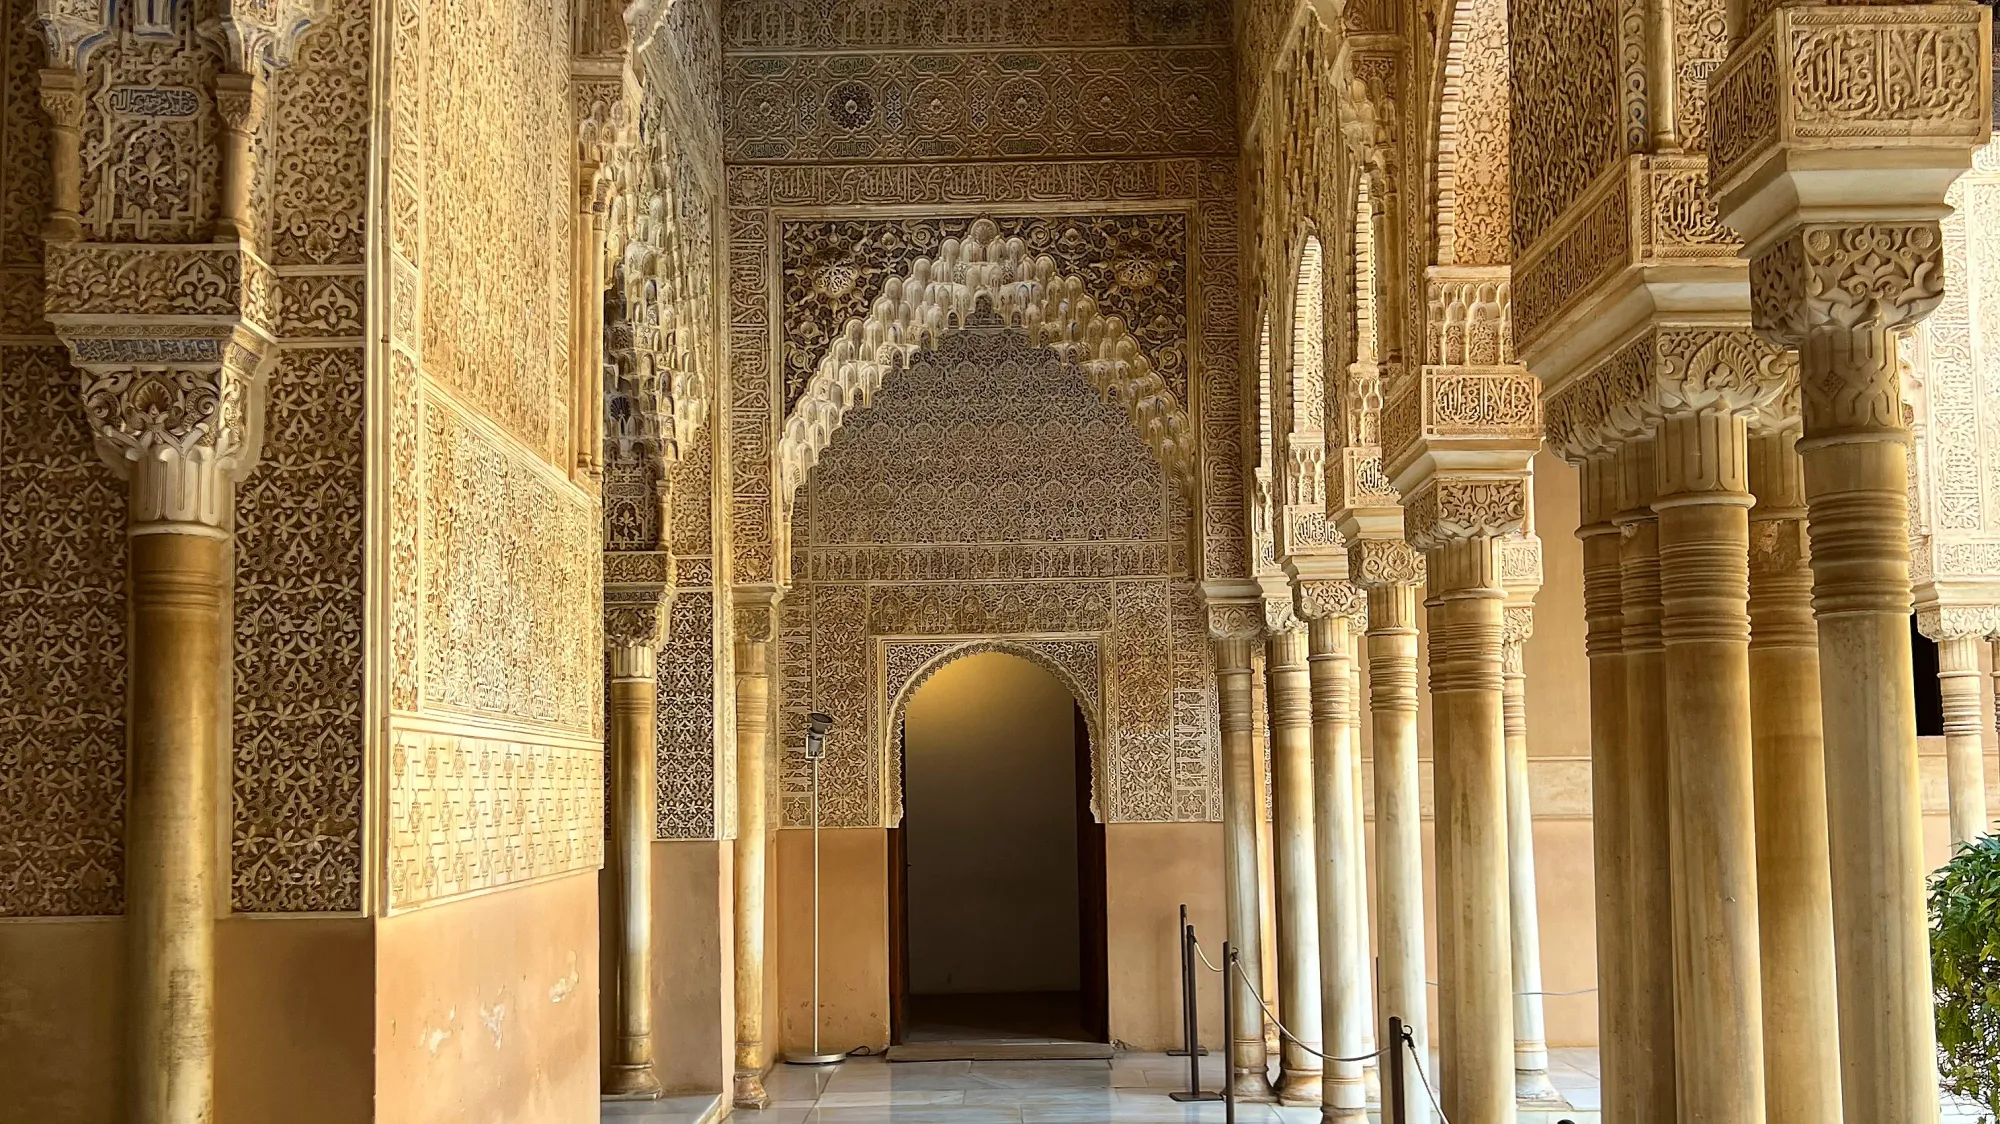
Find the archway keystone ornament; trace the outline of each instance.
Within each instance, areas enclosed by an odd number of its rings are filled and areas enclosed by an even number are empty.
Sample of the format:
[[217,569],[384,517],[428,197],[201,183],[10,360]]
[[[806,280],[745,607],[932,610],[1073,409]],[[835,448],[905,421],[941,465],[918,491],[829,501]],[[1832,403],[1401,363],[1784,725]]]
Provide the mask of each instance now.
[[964,239],[945,238],[935,259],[917,258],[906,276],[889,278],[866,317],[851,318],[826,353],[785,423],[776,456],[782,511],[788,518],[794,496],[848,411],[866,408],[890,371],[901,368],[918,348],[935,345],[944,332],[966,326],[982,303],[1007,324],[1024,328],[1037,344],[1052,347],[1087,373],[1094,387],[1125,408],[1141,436],[1184,495],[1193,496],[1197,444],[1184,410],[1119,316],[1104,314],[1080,277],[1062,275],[1052,256],[1029,257],[1024,239],[1000,237],[998,225],[984,217],[974,223]]

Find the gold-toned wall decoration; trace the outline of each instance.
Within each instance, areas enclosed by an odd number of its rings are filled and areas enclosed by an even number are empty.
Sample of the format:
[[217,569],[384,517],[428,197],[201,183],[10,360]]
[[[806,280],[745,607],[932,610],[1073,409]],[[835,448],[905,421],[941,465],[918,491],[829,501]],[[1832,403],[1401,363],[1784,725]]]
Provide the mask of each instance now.
[[[785,530],[772,476],[753,467],[771,463],[777,449],[769,423],[783,388],[774,384],[774,296],[786,282],[769,278],[767,256],[780,236],[780,216],[795,207],[856,212],[873,205],[914,201],[934,206],[938,215],[1014,214],[1055,203],[1065,213],[1133,214],[1142,202],[1148,210],[1180,209],[1186,214],[1189,245],[1186,346],[1190,411],[1199,436],[1200,573],[1219,575],[1245,573],[1236,342],[1239,301],[1235,169],[1232,161],[1161,159],[1118,162],[1086,161],[1039,164],[1002,161],[972,165],[730,167],[730,377],[733,564],[737,583],[782,583]],[[835,327],[823,324],[814,329],[823,337]],[[801,278],[800,291],[811,291],[812,281]],[[839,270],[828,270],[824,282],[834,282]]]
[[299,41],[291,66],[278,74],[271,90],[271,216],[268,250],[276,280],[281,353],[270,378],[260,468],[237,489],[235,703],[232,755],[232,899],[235,909],[254,912],[353,911],[363,908],[363,853],[365,469],[363,306],[371,5],[359,0],[338,0]]
[[[603,526],[595,482],[577,468],[571,412],[598,407],[573,398],[570,366],[570,279],[577,148],[570,69],[573,32],[567,7],[540,0],[518,7],[401,0],[389,11],[389,55],[396,82],[386,149],[387,322],[387,476],[389,748],[419,751],[383,778],[388,808],[431,808],[421,818],[386,817],[384,904],[392,910],[598,864],[602,853],[601,803]],[[490,830],[444,814],[460,799],[497,805],[517,798],[541,801],[542,812],[506,815]],[[446,749],[472,759],[443,772],[408,762]],[[437,783],[456,795],[439,804]]]
[[785,823],[804,823],[808,775],[794,751],[806,711],[820,709],[836,718],[820,780],[825,822],[862,827],[895,822],[901,786],[890,751],[892,683],[906,677],[908,652],[936,653],[965,644],[1063,636],[1065,659],[1087,649],[1101,664],[1100,730],[1099,811],[1108,820],[1199,820],[1219,817],[1212,740],[1213,681],[1183,534],[1189,510],[1117,406],[1099,400],[1077,368],[988,315],[918,354],[909,369],[892,375],[872,409],[851,414],[801,492],[793,529],[797,583],[781,607],[782,797]]

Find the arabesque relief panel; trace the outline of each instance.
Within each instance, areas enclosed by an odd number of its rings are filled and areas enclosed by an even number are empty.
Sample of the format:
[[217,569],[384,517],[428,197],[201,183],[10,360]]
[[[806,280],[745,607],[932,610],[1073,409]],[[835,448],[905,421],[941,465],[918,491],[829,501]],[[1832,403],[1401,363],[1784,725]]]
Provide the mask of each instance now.
[[[773,353],[778,293],[833,287],[864,309],[874,296],[858,283],[849,297],[842,269],[815,270],[846,254],[836,242],[818,265],[808,249],[803,276],[771,277],[768,258],[794,224],[838,226],[822,209],[859,212],[880,204],[916,203],[952,218],[925,223],[928,229],[984,215],[1018,215],[1055,204],[1063,214],[1162,218],[1153,209],[1184,214],[1188,253],[1186,269],[1185,325],[1175,329],[1152,320],[1132,325],[1160,340],[1181,340],[1186,403],[1201,435],[1197,574],[1226,577],[1247,572],[1241,491],[1236,339],[1239,306],[1235,161],[1229,160],[1157,159],[1127,161],[1011,162],[870,166],[732,166],[729,170],[729,372],[731,491],[734,580],[740,584],[775,583],[783,578],[776,553],[782,543],[770,472],[777,407],[784,398],[789,363]],[[790,350],[808,373],[820,357],[811,349]],[[1119,285],[1118,258],[1091,266]],[[805,330],[825,339],[840,325],[817,322]],[[810,220],[784,218],[796,208],[822,212]],[[1115,250],[1125,235],[1104,243]],[[908,230],[900,221],[883,229]]]
[[0,916],[82,916],[121,913],[123,906],[125,489],[99,460],[84,423],[80,380],[42,315],[42,225],[49,198],[49,120],[38,107],[37,76],[46,52],[31,25],[34,0],[8,0],[0,36],[0,337],[0,454]]
[[810,775],[796,751],[806,710],[821,709],[836,719],[820,781],[823,823],[874,827],[894,821],[901,803],[886,714],[879,704],[878,639],[950,645],[954,639],[1065,635],[1103,651],[1099,807],[1108,820],[1201,820],[1218,818],[1211,679],[1183,541],[1189,509],[1119,408],[1096,397],[1082,371],[986,316],[889,377],[872,408],[851,415],[807,480],[794,515],[795,585],[784,604],[781,635],[781,798],[784,823],[807,823]]
[[343,912],[363,909],[364,859],[366,450],[364,317],[371,4],[364,0],[334,0],[297,44],[292,65],[274,73],[269,97],[270,227],[266,251],[278,279],[281,350],[268,384],[263,451],[258,467],[238,489],[232,776],[231,884],[233,908],[250,912]]
[[603,515],[592,483],[571,476],[569,334],[570,217],[574,209],[570,10],[547,0],[396,0],[388,33],[393,87],[386,174],[387,313],[386,420],[372,430],[384,444],[388,695],[383,905],[391,911],[598,865],[602,856]]

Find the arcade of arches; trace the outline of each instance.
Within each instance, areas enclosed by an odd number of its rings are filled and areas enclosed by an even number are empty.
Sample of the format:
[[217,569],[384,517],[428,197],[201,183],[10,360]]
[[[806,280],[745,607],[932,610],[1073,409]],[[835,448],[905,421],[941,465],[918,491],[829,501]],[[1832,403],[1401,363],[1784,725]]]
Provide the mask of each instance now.
[[[1071,799],[1103,865],[1080,943],[1103,951],[1106,1037],[1153,1052],[1180,1038],[1177,908],[1243,956],[1230,1028],[1207,976],[1201,1021],[1238,1091],[1362,1120],[1388,1074],[1267,1039],[1256,996],[1326,1055],[1361,1057],[1410,1023],[1452,1124],[1499,1124],[1560,1101],[1550,1049],[1599,1051],[1602,1119],[1618,1124],[1926,1124],[1939,1116],[1923,891],[1950,845],[1985,833],[2000,606],[2000,148],[1991,147],[1991,11],[1969,0],[1831,5],[1739,0],[3,0],[0,145],[0,1118],[41,1124],[597,1120],[602,1096],[714,1095],[717,1113],[760,1104],[777,1057],[890,1042],[906,703],[963,654],[1004,650],[1041,667],[1075,698],[1089,751]],[[833,718],[817,763],[804,755],[811,712]]]

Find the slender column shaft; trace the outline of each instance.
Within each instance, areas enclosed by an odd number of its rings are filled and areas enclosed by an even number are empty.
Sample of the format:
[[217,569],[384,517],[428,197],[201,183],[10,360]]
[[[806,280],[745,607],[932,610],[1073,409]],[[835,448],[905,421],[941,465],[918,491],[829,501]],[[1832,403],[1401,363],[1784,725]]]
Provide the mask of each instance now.
[[[763,1078],[770,1061],[764,1028],[766,809],[770,644],[767,631],[758,639],[747,638],[740,625],[736,647],[737,837],[735,844],[735,947],[736,1061],[734,1103],[738,1106],[762,1108],[768,1101]],[[752,610],[768,617],[769,609]]]
[[1911,654],[1907,484],[1907,430],[1900,424],[1894,336],[1888,327],[1824,328],[1808,333],[1801,348],[1804,436],[1797,445],[1804,467],[1818,631],[1845,1118],[1858,1124],[1914,1124],[1936,1120],[1939,1108],[1928,941]]
[[223,680],[230,658],[224,594],[230,579],[228,532],[193,524],[137,524],[129,547],[130,637],[124,927],[129,991],[126,1012],[128,1087],[134,1124],[208,1124],[213,1112],[216,848],[216,771],[223,733]]
[[251,207],[255,159],[254,144],[264,110],[265,92],[263,80],[256,76],[237,73],[224,73],[216,77],[215,92],[218,111],[224,125],[219,181],[220,197],[214,236],[216,241],[252,242],[256,233],[252,228]]
[[[1314,791],[1316,799],[1317,886],[1320,903],[1319,926],[1323,1022],[1328,1052],[1336,1058],[1359,1056],[1367,1014],[1361,1002],[1362,985],[1354,958],[1342,952],[1353,947],[1362,922],[1353,909],[1352,883],[1356,872],[1352,850],[1354,820],[1359,818],[1359,796],[1352,783],[1351,761],[1355,753],[1348,718],[1352,705],[1348,673],[1347,618],[1329,614],[1312,620],[1309,625]],[[1365,1089],[1359,1062],[1326,1061],[1321,1101],[1325,1120],[1365,1120]]]
[[1554,1101],[1559,1096],[1550,1080],[1544,1014],[1532,812],[1528,781],[1528,751],[1524,654],[1525,627],[1517,627],[1514,620],[1533,612],[1528,608],[1508,608],[1509,622],[1503,653],[1503,718],[1505,735],[1512,976],[1514,995],[1514,1054],[1516,1099],[1527,1101]]
[[1682,1025],[1679,1097],[1685,1118],[1718,1124],[1762,1124],[1765,1111],[1749,677],[1747,429],[1744,417],[1719,410],[1670,415],[1661,422],[1656,467],[1667,721],[1674,826],[1677,1006]]
[[1627,852],[1630,1033],[1626,1090],[1618,1100],[1630,1103],[1633,1124],[1673,1124],[1677,1119],[1677,1026],[1674,999],[1673,907],[1668,759],[1667,755],[1658,522],[1651,508],[1654,487],[1653,441],[1631,440],[1617,454],[1617,524],[1620,531],[1621,653],[1625,670],[1624,795]]
[[1634,993],[1632,838],[1629,808],[1633,788],[1627,742],[1627,678],[1622,636],[1621,533],[1611,520],[1618,509],[1616,464],[1609,455],[1592,458],[1580,466],[1581,524],[1577,533],[1582,544],[1585,618],[1591,713],[1593,836],[1600,1055],[1601,1108],[1604,1124],[1627,1124],[1636,1119],[1634,1084],[1639,1067],[1634,1057],[1637,1005]]
[[1440,898],[1440,942],[1447,973],[1441,981],[1440,1004],[1450,1053],[1439,1060],[1446,1072],[1457,1074],[1447,1091],[1446,1116],[1456,1124],[1510,1124],[1515,1115],[1501,664],[1504,589],[1500,584],[1499,539],[1482,536],[1449,541],[1429,551],[1428,572],[1437,604],[1431,650],[1438,849],[1451,852],[1452,894]]
[[663,1091],[654,1070],[651,1022],[652,937],[651,851],[654,833],[657,756],[657,690],[655,649],[636,645],[612,649],[610,656],[608,755],[611,771],[611,861],[615,874],[617,930],[617,989],[609,999],[614,1006],[614,1036],[606,1052],[602,1088],[606,1096],[658,1097]]
[[1953,847],[1976,840],[1987,832],[1987,814],[1983,763],[1984,753],[1981,714],[1982,677],[1979,667],[1979,636],[1953,636],[1939,642],[1939,671],[1947,764],[1950,829]]
[[[1257,984],[1272,1010],[1282,1013],[1282,998],[1278,988],[1277,902],[1271,772],[1271,750],[1266,667],[1261,644],[1253,654],[1251,666],[1254,782],[1255,790],[1259,925],[1257,932],[1259,951]],[[1260,1011],[1263,1021],[1267,1056],[1279,1054],[1280,1042],[1275,1023]]]
[[49,143],[50,155],[50,195],[43,233],[45,238],[56,241],[80,239],[81,181],[81,122],[85,96],[77,71],[65,68],[43,69],[40,74],[42,104],[50,119]]
[[[1380,959],[1380,1008],[1384,1017],[1399,1016],[1409,1028],[1420,1054],[1429,1048],[1418,743],[1416,585],[1407,581],[1370,586],[1367,636],[1375,796],[1376,865],[1378,892],[1377,937]],[[1428,1101],[1412,1066],[1405,1066],[1404,1100],[1414,1124],[1429,1120]]]
[[[1315,1049],[1320,1046],[1321,1002],[1318,903],[1315,846],[1312,703],[1307,664],[1306,630],[1295,625],[1270,634],[1266,643],[1266,676],[1272,756],[1274,881],[1277,893],[1279,1009],[1288,1028]],[[1281,1042],[1278,1096],[1287,1103],[1316,1103],[1320,1096],[1321,1061],[1300,1044],[1287,1038]]]
[[[1357,921],[1353,936],[1353,953],[1359,985],[1360,1027],[1360,1054],[1371,1053],[1376,1047],[1374,978],[1370,939],[1365,815],[1358,794],[1365,790],[1362,760],[1361,702],[1363,694],[1359,645],[1361,638],[1351,623],[1347,643],[1350,706],[1347,717],[1349,729],[1351,788],[1356,795],[1357,805],[1351,824],[1353,838],[1351,852],[1354,867],[1352,883]],[[1364,1086],[1369,1103],[1380,1103],[1379,1066],[1372,1059],[1362,1064]]]
[[1803,482],[1791,435],[1771,434],[1751,438],[1749,483],[1757,502],[1751,511],[1749,559],[1750,687],[1756,810],[1757,872],[1767,1114],[1770,1124],[1815,1124],[1840,1120],[1840,1084],[1817,632],[1809,603],[1812,579],[1805,548]]
[[1235,1025],[1229,1028],[1230,1080],[1238,1098],[1268,1100],[1274,1095],[1267,1074],[1268,1057],[1261,1013],[1249,982],[1262,978],[1257,833],[1261,795],[1255,781],[1253,757],[1258,751],[1253,734],[1249,639],[1223,638],[1212,641],[1216,666],[1224,793],[1227,931],[1242,968],[1242,975],[1227,982],[1234,988]]

